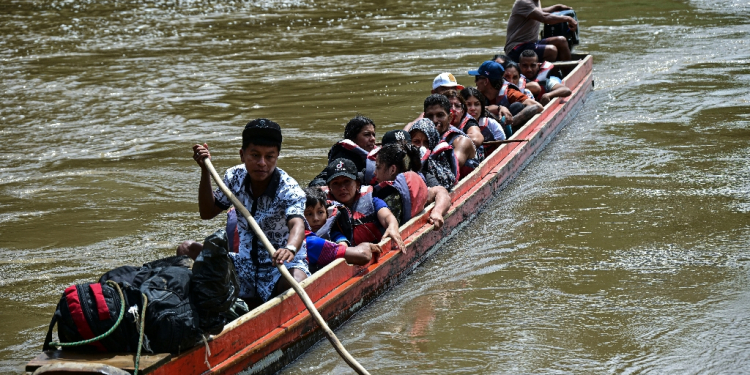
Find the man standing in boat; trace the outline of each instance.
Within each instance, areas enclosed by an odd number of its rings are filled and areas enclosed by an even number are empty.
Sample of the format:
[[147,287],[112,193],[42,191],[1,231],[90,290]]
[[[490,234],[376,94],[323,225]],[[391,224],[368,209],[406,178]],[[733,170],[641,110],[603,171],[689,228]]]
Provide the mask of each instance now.
[[522,51],[532,48],[538,55],[540,60],[553,61],[564,60],[570,60],[571,52],[567,40],[561,36],[552,37],[539,40],[540,27],[541,23],[553,25],[566,22],[571,30],[575,30],[577,26],[576,20],[571,17],[552,14],[555,12],[572,9],[566,5],[558,4],[550,7],[542,8],[539,0],[516,0],[511,11],[507,26],[505,52],[511,60],[517,61]]
[[[240,296],[252,308],[291,287],[285,280],[280,280],[281,274],[275,265],[284,264],[299,283],[310,275],[305,259],[306,253],[303,244],[305,227],[304,216],[306,197],[304,192],[293,178],[276,166],[282,142],[282,133],[278,124],[267,119],[256,119],[246,125],[242,134],[242,147],[239,152],[242,163],[227,170],[224,176],[224,183],[245,206],[276,249],[273,259],[242,216],[238,214],[238,229],[240,241],[239,253],[230,253],[240,284]],[[212,191],[210,174],[204,163],[204,158],[210,158],[208,146],[195,144],[193,158],[201,168],[201,178],[199,186],[199,207],[201,219],[210,220],[231,206],[229,199],[218,189]]]
[[561,78],[553,75],[554,65],[547,61],[539,63],[537,54],[532,50],[526,50],[521,53],[519,60],[520,73],[526,77],[527,81],[527,87],[538,100],[540,104],[545,105],[550,102],[553,98],[570,96],[572,92],[568,87],[563,84]]
[[488,105],[487,109],[494,114],[498,116],[498,109],[503,106],[507,106],[510,111],[513,115],[512,124],[514,132],[521,127],[532,117],[543,110],[543,106],[520,91],[516,86],[505,81],[503,77],[504,73],[504,69],[502,65],[492,60],[487,60],[478,69],[469,71],[468,74],[475,76],[475,82],[477,89],[488,99]]

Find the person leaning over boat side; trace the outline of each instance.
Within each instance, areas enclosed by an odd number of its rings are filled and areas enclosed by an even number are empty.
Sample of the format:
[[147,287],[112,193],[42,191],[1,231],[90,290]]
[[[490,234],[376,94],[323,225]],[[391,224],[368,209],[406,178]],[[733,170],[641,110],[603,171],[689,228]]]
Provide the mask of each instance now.
[[[485,141],[506,140],[506,135],[502,124],[493,117],[486,108],[486,98],[474,87],[468,87],[463,90],[459,93],[463,97],[467,107],[467,112],[472,116],[478,120],[479,128],[484,137]],[[508,137],[512,132],[509,126],[508,127]],[[485,150],[488,155],[491,151]]]
[[518,61],[518,57],[523,50],[532,49],[538,54],[540,60],[552,61],[565,60],[570,60],[571,52],[567,40],[561,36],[552,37],[539,40],[540,24],[555,24],[566,22],[571,30],[575,30],[577,26],[576,20],[571,17],[551,14],[555,12],[572,9],[570,7],[560,4],[544,8],[541,7],[540,0],[515,0],[507,25],[505,51],[506,55],[513,61]]
[[[282,133],[278,124],[267,119],[255,119],[247,124],[242,133],[242,147],[239,151],[242,164],[228,169],[224,176],[224,183],[230,190],[247,208],[276,250],[272,259],[243,216],[238,217],[238,227],[240,242],[239,253],[230,253],[240,284],[239,296],[248,302],[249,307],[256,306],[291,287],[286,280],[280,280],[281,274],[275,265],[284,264],[297,281],[301,281],[310,275],[306,261],[306,253],[303,246],[305,223],[304,219],[305,197],[304,192],[293,178],[276,166],[282,142]],[[200,217],[205,220],[211,219],[232,205],[220,189],[212,190],[210,174],[204,162],[205,158],[211,158],[208,146],[195,144],[193,148],[195,160],[201,168],[201,177],[198,194]]]
[[371,189],[365,192],[361,192],[361,184],[356,167],[350,159],[340,158],[332,161],[327,167],[327,184],[329,192],[329,198],[342,204],[347,213],[348,223],[345,227],[338,226],[338,230],[355,246],[364,242],[378,243],[384,238],[391,238],[395,243],[397,248],[405,251],[405,247],[400,235],[398,222],[384,201],[378,198],[373,197]]
[[[376,141],[375,125],[372,119],[366,117],[361,115],[357,115],[348,122],[344,131],[344,139],[336,143],[330,150],[328,154],[328,163],[339,158],[345,158],[354,162],[358,170],[363,172],[365,178],[365,182],[369,183],[372,179],[374,170],[374,160],[368,160],[368,154],[377,148]],[[310,187],[326,185],[326,169],[325,169],[308,184]]]
[[536,53],[531,50],[526,50],[521,53],[519,66],[522,74],[529,80],[528,87],[541,104],[545,105],[551,101],[554,97],[569,97],[573,92],[566,86],[562,82],[561,78],[553,75],[554,65],[546,61],[543,63],[539,63]]
[[420,149],[422,165],[421,171],[429,188],[437,186],[441,186],[449,192],[457,182],[459,174],[459,165],[453,149],[448,143],[441,139],[439,134],[433,122],[428,119],[421,119],[413,124],[409,133],[411,137],[411,143]]
[[[422,160],[418,160],[420,165],[418,170],[425,173],[418,173],[427,188],[427,199],[422,206],[427,206],[435,201],[435,206],[431,212],[427,222],[434,225],[437,229],[441,228],[444,223],[444,216],[447,212],[450,206],[450,198],[448,190],[437,182],[434,176],[423,170],[422,164]],[[415,154],[417,159],[421,159],[421,154],[419,148],[413,145],[411,136],[408,132],[399,129],[390,131],[385,133],[382,140],[382,146],[379,151],[370,155],[378,158],[382,150],[389,145],[396,144],[400,145],[401,149],[407,149],[407,146],[414,147]],[[395,177],[384,180],[378,179],[377,172],[378,167],[376,162],[376,179],[378,183],[394,180]],[[399,215],[394,212],[394,216],[399,219]],[[391,203],[384,199],[390,208]],[[433,129],[437,135],[433,125],[429,124]],[[401,224],[407,221],[399,220]],[[409,170],[415,171],[412,167]]]
[[365,265],[369,263],[374,253],[379,254],[382,250],[379,245],[368,242],[363,242],[356,246],[349,246],[348,240],[339,232],[333,231],[332,227],[340,212],[335,206],[328,207],[326,193],[316,187],[309,187],[304,189],[306,196],[305,218],[311,229],[305,231],[305,241],[307,253],[307,258],[311,271],[315,272],[336,259],[343,258],[348,264]]
[[425,99],[423,107],[425,114],[425,118],[433,122],[434,125],[443,140],[453,147],[454,153],[459,164],[459,168],[463,168],[468,165],[471,169],[472,165],[468,162],[476,156],[476,150],[472,141],[465,133],[450,125],[453,115],[449,99],[443,95],[437,94],[432,94]]
[[525,95],[514,85],[508,83],[503,79],[504,69],[499,63],[491,60],[486,61],[476,70],[469,71],[468,74],[475,76],[476,87],[488,100],[488,110],[495,115],[498,116],[498,105],[507,105],[513,115],[512,125],[514,132],[519,129],[532,117],[543,110],[543,106],[534,100]]

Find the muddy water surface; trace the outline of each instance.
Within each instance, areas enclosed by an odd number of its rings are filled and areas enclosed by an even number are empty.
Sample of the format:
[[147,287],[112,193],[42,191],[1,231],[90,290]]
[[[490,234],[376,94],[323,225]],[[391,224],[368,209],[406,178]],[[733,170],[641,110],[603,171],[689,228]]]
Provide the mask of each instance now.
[[[538,157],[466,227],[408,279],[355,316],[337,333],[347,347],[372,373],[745,373],[750,367],[748,268],[750,240],[750,50],[747,0],[701,1],[569,1],[580,15],[582,44],[576,51],[594,54],[596,89],[580,113]],[[123,264],[137,264],[171,254],[182,239],[204,237],[223,224],[221,218],[205,222],[198,218],[196,193],[199,171],[190,157],[192,143],[208,142],[219,169],[237,164],[241,128],[249,119],[268,116],[284,126],[285,144],[279,165],[304,184],[322,168],[328,147],[341,136],[345,122],[359,112],[375,119],[379,134],[402,126],[418,113],[435,74],[449,70],[466,86],[473,82],[465,73],[500,50],[511,2],[395,1],[363,2],[298,1],[230,2],[10,1],[0,5],[0,138],[0,341],[0,373],[20,372],[25,362],[39,352],[46,328],[62,289],[75,282],[90,282],[107,270]],[[285,373],[349,373],[325,341],[281,372]]]

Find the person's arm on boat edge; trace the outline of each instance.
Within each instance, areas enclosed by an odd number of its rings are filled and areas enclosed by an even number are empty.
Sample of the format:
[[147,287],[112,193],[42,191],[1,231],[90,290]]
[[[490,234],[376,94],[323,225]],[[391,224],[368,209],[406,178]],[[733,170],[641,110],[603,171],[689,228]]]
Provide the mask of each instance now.
[[[512,123],[514,132],[521,127],[530,119],[536,114],[543,111],[543,106],[535,101],[534,100],[533,104],[528,105],[522,110],[516,114]],[[532,100],[531,98],[527,100]]]
[[400,250],[405,253],[406,251],[406,247],[400,235],[398,221],[392,213],[386,206],[378,210],[377,215],[378,219],[382,226],[386,228],[382,238],[389,238],[396,242],[396,248]]
[[212,219],[222,212],[223,210],[215,204],[211,183],[211,176],[204,162],[205,158],[211,159],[207,144],[201,145],[197,144],[193,146],[193,158],[201,168],[201,177],[199,185],[198,199],[199,203],[199,210],[201,219],[206,220]]
[[503,117],[504,115],[508,122],[512,122],[513,120],[513,116],[510,111],[506,107],[499,105],[491,105],[486,107],[487,110],[499,118]]
[[553,98],[560,97],[567,97],[571,95],[572,91],[566,86],[561,83],[556,83],[549,92],[542,95],[539,100],[539,103],[546,106]]
[[442,186],[435,186],[428,189],[428,198],[426,204],[431,204],[434,200],[435,204],[431,212],[428,220],[430,224],[433,224],[436,229],[440,229],[444,223],[444,215],[448,212],[451,203],[450,196],[447,189]]
[[273,256],[273,265],[281,264],[292,261],[295,257],[297,251],[301,248],[304,237],[304,233],[305,225],[303,219],[299,217],[293,217],[286,222],[289,230],[289,236],[286,244],[292,246],[296,249],[295,253],[285,247],[278,248]]

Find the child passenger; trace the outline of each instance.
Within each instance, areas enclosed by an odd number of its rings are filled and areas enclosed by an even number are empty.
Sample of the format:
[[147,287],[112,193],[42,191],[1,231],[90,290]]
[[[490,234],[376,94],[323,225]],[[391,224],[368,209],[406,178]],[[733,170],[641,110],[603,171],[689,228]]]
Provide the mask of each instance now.
[[330,228],[337,217],[337,207],[327,207],[326,194],[318,188],[305,188],[306,200],[305,217],[311,229],[305,231],[306,238],[307,258],[312,272],[316,271],[335,260],[343,257],[348,264],[365,265],[370,262],[373,253],[379,254],[381,250],[380,246],[366,241],[354,247],[349,246],[348,240],[339,232]]
[[331,162],[326,169],[328,190],[330,198],[342,204],[347,215],[348,223],[345,227],[337,226],[354,246],[364,242],[378,243],[384,238],[390,238],[394,241],[398,249],[405,251],[406,249],[400,235],[398,222],[384,201],[373,196],[371,191],[362,192],[360,180],[356,166],[351,160],[340,158]]

